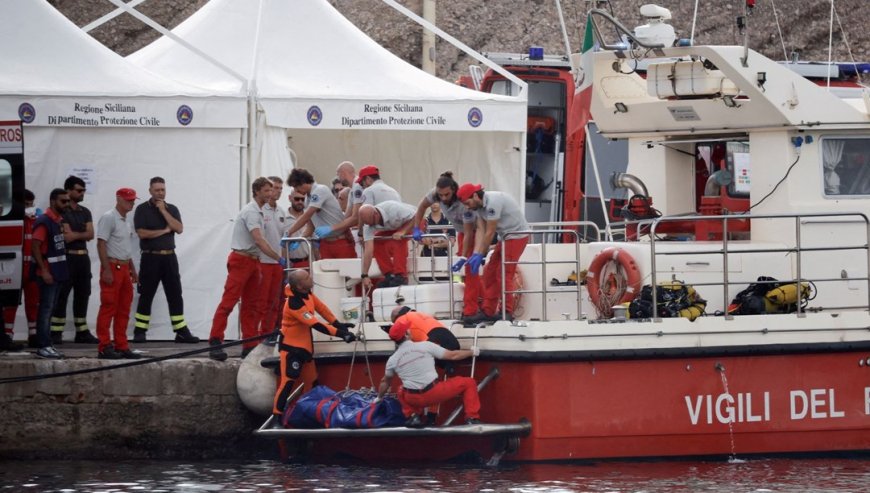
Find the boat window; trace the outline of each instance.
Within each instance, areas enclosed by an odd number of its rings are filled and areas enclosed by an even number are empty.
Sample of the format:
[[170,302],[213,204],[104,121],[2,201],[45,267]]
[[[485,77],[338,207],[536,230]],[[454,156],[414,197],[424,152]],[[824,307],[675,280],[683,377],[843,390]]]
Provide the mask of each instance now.
[[822,166],[824,177],[824,192],[826,196],[839,196],[866,195],[870,194],[870,138],[822,138]]
[[519,88],[513,82],[506,80],[495,80],[492,84],[491,88],[489,92],[493,94],[497,94],[501,95],[512,96],[519,94]]
[[696,190],[698,190],[698,201],[705,187],[710,176],[721,170],[727,170],[729,179],[720,181],[726,188],[728,197],[747,198],[750,192],[750,174],[749,143],[744,141],[716,141],[698,143],[696,147]]

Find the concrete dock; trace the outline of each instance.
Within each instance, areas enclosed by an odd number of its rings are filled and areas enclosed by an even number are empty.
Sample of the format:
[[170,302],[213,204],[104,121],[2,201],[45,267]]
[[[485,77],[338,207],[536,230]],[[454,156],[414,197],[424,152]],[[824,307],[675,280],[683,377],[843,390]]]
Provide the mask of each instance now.
[[[251,433],[266,419],[252,414],[243,405],[236,394],[236,374],[240,364],[240,345],[225,349],[231,358],[220,363],[207,358],[207,352],[185,357],[135,366],[61,377],[0,384],[0,459],[126,459],[149,458],[171,459],[275,457],[275,443],[254,438]],[[0,353],[0,379],[59,373],[78,370],[109,367],[135,360],[98,360],[96,346],[68,342],[57,347],[67,358],[60,360],[47,360],[36,357],[33,350]],[[207,347],[205,342],[198,344],[177,344],[173,342],[150,342],[131,345],[147,358],[173,355]]]

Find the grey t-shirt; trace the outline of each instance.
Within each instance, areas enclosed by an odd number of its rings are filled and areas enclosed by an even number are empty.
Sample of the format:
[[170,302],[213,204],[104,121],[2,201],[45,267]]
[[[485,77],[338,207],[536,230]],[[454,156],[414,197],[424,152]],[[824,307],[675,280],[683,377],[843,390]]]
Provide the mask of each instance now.
[[495,229],[501,238],[506,233],[529,230],[529,227],[523,213],[515,200],[506,193],[497,191],[486,191],[484,194],[482,207],[476,211],[478,215],[485,222],[494,220],[498,221]]
[[264,223],[264,216],[262,211],[255,201],[251,201],[241,209],[233,227],[231,243],[231,248],[258,257],[261,253],[254,240],[250,232],[258,228],[263,233]]
[[375,206],[382,216],[383,221],[383,225],[371,226],[366,225],[363,231],[363,237],[366,241],[374,239],[376,231],[389,231],[397,229],[410,220],[416,215],[416,208],[411,205],[395,201],[385,201]]
[[347,202],[347,206],[345,212],[347,213],[352,210],[355,205],[363,203],[363,194],[364,188],[358,183],[354,182],[349,193]]
[[[262,211],[264,220],[263,235],[265,239],[275,252],[282,252],[280,242],[288,228],[289,223],[286,219],[286,213],[278,206],[274,207],[267,203],[263,206]],[[259,257],[261,263],[277,264],[278,261],[260,252]]]
[[438,378],[435,366],[435,358],[442,359],[447,350],[429,341],[417,342],[405,340],[390,357],[386,364],[385,374],[389,377],[398,374],[404,387],[408,389],[422,389]]
[[[112,208],[101,216],[98,222],[96,237],[106,242],[106,248],[108,257],[120,260],[129,260],[132,256],[132,242],[133,237],[132,220],[128,222],[124,217],[122,217],[116,208]],[[126,218],[130,218],[129,212]]]
[[381,180],[377,180],[368,187],[363,190],[362,197],[362,204],[378,205],[379,204],[386,201],[394,201],[401,202],[402,200],[400,194],[394,189]]
[[317,209],[311,218],[311,220],[315,227],[326,226],[333,226],[344,220],[344,214],[340,207],[338,200],[333,194],[330,188],[325,185],[314,183],[312,186],[306,199],[305,207],[311,207]]

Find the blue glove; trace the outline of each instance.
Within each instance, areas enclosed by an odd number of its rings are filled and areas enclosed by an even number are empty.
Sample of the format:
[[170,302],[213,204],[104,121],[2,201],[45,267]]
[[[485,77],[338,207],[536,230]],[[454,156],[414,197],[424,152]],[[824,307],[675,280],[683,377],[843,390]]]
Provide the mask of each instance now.
[[291,241],[293,242],[289,242],[289,246],[288,247],[289,251],[294,251],[298,249],[301,245],[302,241]]
[[332,228],[329,226],[325,225],[323,226],[317,227],[314,232],[314,236],[317,238],[324,238],[328,236],[332,233]]
[[479,253],[474,253],[469,257],[468,261],[468,265],[472,273],[477,274],[481,266],[484,262],[484,256]]
[[286,268],[288,263],[286,258],[282,257],[281,256],[278,260],[278,262],[281,266],[282,268]]
[[413,240],[417,242],[421,242],[422,240],[422,232],[420,228],[416,226],[413,228],[413,232],[412,234]]
[[461,257],[453,264],[452,269],[453,272],[457,272],[461,270],[465,264],[467,260],[463,257]]

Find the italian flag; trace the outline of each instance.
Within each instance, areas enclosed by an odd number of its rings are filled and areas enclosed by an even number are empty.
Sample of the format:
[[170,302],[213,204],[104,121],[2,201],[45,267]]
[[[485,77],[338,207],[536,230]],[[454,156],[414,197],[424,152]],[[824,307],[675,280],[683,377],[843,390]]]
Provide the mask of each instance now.
[[591,118],[590,109],[592,90],[593,59],[596,45],[590,16],[587,16],[582,48],[580,54],[573,54],[571,58],[572,67],[575,79],[575,92],[571,112],[578,116],[569,122],[569,134],[582,130]]

